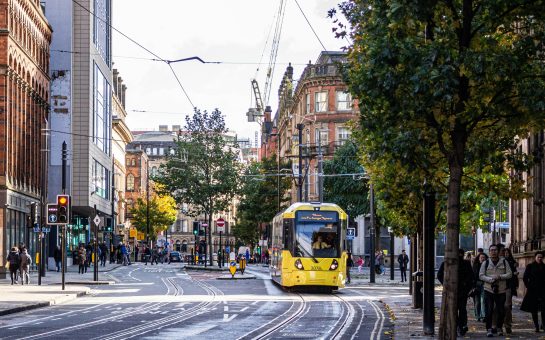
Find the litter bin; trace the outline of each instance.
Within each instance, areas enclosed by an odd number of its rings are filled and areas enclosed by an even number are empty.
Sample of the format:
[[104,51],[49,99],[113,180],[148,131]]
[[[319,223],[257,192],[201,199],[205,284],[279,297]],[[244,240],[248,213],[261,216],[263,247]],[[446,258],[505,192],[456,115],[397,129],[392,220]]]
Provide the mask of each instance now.
[[417,309],[421,309],[423,306],[423,273],[422,271],[418,271],[411,274],[413,278],[412,283],[412,296],[413,308]]

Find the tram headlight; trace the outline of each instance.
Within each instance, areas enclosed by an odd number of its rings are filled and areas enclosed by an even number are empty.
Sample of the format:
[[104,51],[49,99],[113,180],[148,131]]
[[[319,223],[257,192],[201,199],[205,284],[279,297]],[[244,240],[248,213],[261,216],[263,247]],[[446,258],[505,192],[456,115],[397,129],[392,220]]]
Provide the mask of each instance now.
[[336,270],[338,268],[338,264],[337,260],[334,259],[332,262],[332,264],[330,266],[329,270]]
[[300,270],[304,270],[304,268],[301,260],[299,259],[298,258],[295,262],[295,267]]

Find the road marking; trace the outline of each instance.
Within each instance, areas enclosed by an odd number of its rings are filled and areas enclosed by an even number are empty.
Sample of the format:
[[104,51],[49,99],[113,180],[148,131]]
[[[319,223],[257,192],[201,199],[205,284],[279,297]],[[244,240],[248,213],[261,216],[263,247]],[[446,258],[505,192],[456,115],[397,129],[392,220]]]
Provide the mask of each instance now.
[[230,316],[228,315],[230,314],[225,314],[224,313],[222,322],[228,322],[232,320],[236,317],[238,316],[238,314],[234,314]]
[[228,312],[229,308],[228,306],[224,306],[224,312]]
[[242,312],[250,308],[247,306],[243,308],[238,312]]

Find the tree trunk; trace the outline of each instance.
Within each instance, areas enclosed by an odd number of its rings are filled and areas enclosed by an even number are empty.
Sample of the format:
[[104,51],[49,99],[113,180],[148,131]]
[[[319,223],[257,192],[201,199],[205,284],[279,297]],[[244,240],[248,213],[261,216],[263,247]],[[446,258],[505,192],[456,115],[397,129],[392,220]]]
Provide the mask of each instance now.
[[[458,152],[457,155],[449,157],[449,164],[450,176],[448,186],[447,211],[447,225],[444,264],[444,283],[443,287],[439,331],[439,339],[447,340],[456,339],[457,335],[457,308],[458,286],[458,260],[459,238],[460,212],[460,198],[461,184],[463,169],[463,152]],[[458,147],[458,151],[462,149]]]

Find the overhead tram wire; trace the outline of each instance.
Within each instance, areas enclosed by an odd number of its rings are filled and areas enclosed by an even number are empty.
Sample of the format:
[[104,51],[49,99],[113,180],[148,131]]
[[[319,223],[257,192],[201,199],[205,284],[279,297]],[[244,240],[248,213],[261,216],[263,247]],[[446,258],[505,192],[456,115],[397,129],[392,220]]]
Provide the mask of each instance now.
[[324,51],[328,51],[327,50],[319,37],[308,19],[306,15],[301,7],[298,2],[298,0],[294,0],[305,19],[307,23],[311,29],[315,36],[318,40],[322,47]]
[[167,60],[159,56],[133,39],[128,36],[116,28],[107,21],[101,18],[87,8],[81,4],[76,0],[72,0],[73,4],[74,3],[97,19],[101,21],[106,25],[139,47],[155,57],[161,61],[165,62],[169,67],[176,79],[183,92],[194,109],[195,106],[189,97],[186,91],[182,85],[181,82],[173,69],[170,65],[172,61]]

